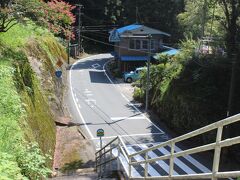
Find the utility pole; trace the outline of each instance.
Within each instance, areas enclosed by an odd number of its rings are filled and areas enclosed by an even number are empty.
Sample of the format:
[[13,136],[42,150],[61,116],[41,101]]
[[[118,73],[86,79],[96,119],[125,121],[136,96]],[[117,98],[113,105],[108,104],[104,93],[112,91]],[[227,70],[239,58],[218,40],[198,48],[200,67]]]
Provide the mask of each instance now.
[[148,110],[148,106],[149,102],[148,103],[149,99],[149,89],[150,73],[150,68],[151,52],[151,43],[152,35],[150,34],[147,36],[148,40],[148,54],[147,69],[147,75],[146,90],[146,97],[145,108],[145,112],[149,111]]
[[138,11],[138,6],[136,6],[136,24],[138,24],[139,23],[138,18],[138,13],[139,9]]
[[83,6],[84,5],[79,4],[75,5],[78,7],[78,41],[79,53],[81,53],[82,49],[81,34],[81,27],[82,29],[81,22],[81,10]]
[[231,76],[230,85],[229,96],[228,101],[227,116],[228,117],[232,115],[233,115],[233,102],[235,90],[235,86],[237,71],[237,55],[235,54],[233,54],[231,58],[232,58],[232,69]]
[[70,53],[71,49],[70,51],[71,46],[70,48],[71,38],[69,36],[68,45],[68,66],[70,63]]

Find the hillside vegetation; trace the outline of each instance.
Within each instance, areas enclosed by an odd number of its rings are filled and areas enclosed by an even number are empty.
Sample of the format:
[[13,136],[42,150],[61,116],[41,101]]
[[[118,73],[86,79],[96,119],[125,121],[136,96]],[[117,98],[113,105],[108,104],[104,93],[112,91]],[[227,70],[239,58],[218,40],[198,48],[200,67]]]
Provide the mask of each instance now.
[[[195,49],[197,44],[191,40],[186,41],[181,44],[182,49],[181,49],[179,54],[174,57],[159,57],[159,64],[155,65],[151,65],[150,80],[150,105],[154,111],[158,113],[162,120],[172,129],[179,134],[183,134],[207,125],[220,120],[226,117],[227,111],[231,74],[231,64],[226,57],[222,56],[202,55],[195,55]],[[144,73],[140,81],[142,87],[136,89],[134,95],[135,99],[145,102],[144,101],[146,85],[146,73]],[[234,113],[238,113],[240,109],[240,96],[236,93],[234,97]],[[239,90],[240,80],[238,77],[236,80],[236,89]],[[233,136],[236,135],[237,131],[232,131],[229,133]],[[212,137],[205,137],[204,141],[209,141]]]
[[49,175],[55,146],[55,131],[54,116],[50,109],[50,105],[52,107],[57,106],[54,94],[56,86],[56,80],[53,75],[54,75],[56,60],[60,59],[62,60],[66,59],[66,54],[64,49],[54,37],[47,31],[38,27],[33,24],[28,25],[17,25],[12,28],[6,33],[0,33],[0,120],[0,173],[0,179],[40,179]]

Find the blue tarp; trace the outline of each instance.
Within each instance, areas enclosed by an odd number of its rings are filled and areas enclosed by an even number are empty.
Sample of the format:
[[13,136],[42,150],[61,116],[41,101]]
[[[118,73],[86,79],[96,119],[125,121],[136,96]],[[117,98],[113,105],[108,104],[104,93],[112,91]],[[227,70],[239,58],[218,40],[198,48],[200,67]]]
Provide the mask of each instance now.
[[165,55],[169,55],[170,56],[175,55],[180,52],[180,51],[176,49],[172,49],[161,53],[159,54]]
[[148,56],[121,56],[120,59],[122,61],[147,61],[148,60]]
[[142,27],[142,25],[138,25],[134,24],[132,25],[130,25],[117,29],[118,33],[121,34],[125,32],[125,31],[129,31],[137,29],[141,27]]

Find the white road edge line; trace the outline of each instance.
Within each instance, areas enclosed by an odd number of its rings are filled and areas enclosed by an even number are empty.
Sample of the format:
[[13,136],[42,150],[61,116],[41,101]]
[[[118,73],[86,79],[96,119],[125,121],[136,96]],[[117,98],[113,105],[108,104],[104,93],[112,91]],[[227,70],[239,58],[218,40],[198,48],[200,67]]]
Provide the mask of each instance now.
[[[76,108],[79,114],[80,118],[81,118],[83,123],[84,123],[84,126],[86,129],[91,138],[93,139],[94,137],[90,130],[86,124],[86,123],[81,113],[77,103],[75,99],[74,94],[76,95],[73,91],[72,84],[72,80],[71,82],[72,78],[71,79],[72,75],[72,71],[74,66],[78,63],[79,63],[80,60],[79,60],[74,63],[73,64],[70,69],[69,76],[70,88],[72,97]],[[81,59],[82,60],[86,60],[96,56],[102,55],[100,54],[98,55],[96,55]]]
[[[143,113],[134,105],[133,105],[127,97],[121,93],[120,93],[125,100],[127,100],[127,101],[134,109],[140,113]],[[116,86],[116,85],[111,79],[108,75],[105,68],[106,66],[111,60],[110,60],[106,62],[103,67],[104,72],[106,76],[113,85]],[[148,121],[154,125],[154,127],[155,127],[162,133],[164,133],[164,131],[160,129],[157,125],[150,120],[146,115],[142,114],[146,119]]]

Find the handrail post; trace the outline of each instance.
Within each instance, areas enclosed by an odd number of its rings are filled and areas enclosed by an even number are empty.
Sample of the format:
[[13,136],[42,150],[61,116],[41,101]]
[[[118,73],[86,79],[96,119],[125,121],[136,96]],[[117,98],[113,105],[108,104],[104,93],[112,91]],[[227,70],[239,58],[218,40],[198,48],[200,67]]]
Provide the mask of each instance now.
[[148,159],[148,150],[145,154],[145,170],[144,177],[147,178],[148,176],[148,161],[147,163]]
[[216,176],[214,176],[218,173],[219,169],[220,158],[221,152],[221,148],[219,144],[221,142],[222,138],[223,127],[221,126],[219,127],[218,127],[216,139],[216,142],[214,154],[213,166],[212,173],[212,180],[217,180]]
[[169,178],[171,179],[172,176],[174,171],[174,151],[175,143],[173,142],[171,142],[171,155],[170,159],[169,172]]
[[100,155],[99,159],[100,161],[99,170],[99,176],[101,179],[102,175],[102,164],[101,166],[102,162],[102,148],[99,154],[100,154],[99,157]]
[[[112,160],[110,163],[110,169],[112,172]],[[112,154],[112,149],[110,152],[110,159],[111,159],[113,155]],[[111,149],[111,146],[110,147]]]
[[96,153],[95,156],[95,161],[96,171],[98,174],[98,153]]
[[129,178],[133,177],[132,176],[131,170],[132,172],[131,163],[131,159],[133,158],[130,158],[129,161]]
[[117,169],[119,172],[120,168],[120,164],[119,160],[120,162],[119,156],[120,158],[120,145],[121,143],[119,138],[118,140],[118,148],[117,146],[118,153],[117,158],[118,156],[117,161]]
[[[106,149],[105,148],[103,149],[104,151],[103,163],[107,162],[106,161]],[[108,165],[104,164],[103,167],[103,173],[106,169],[106,166]]]

